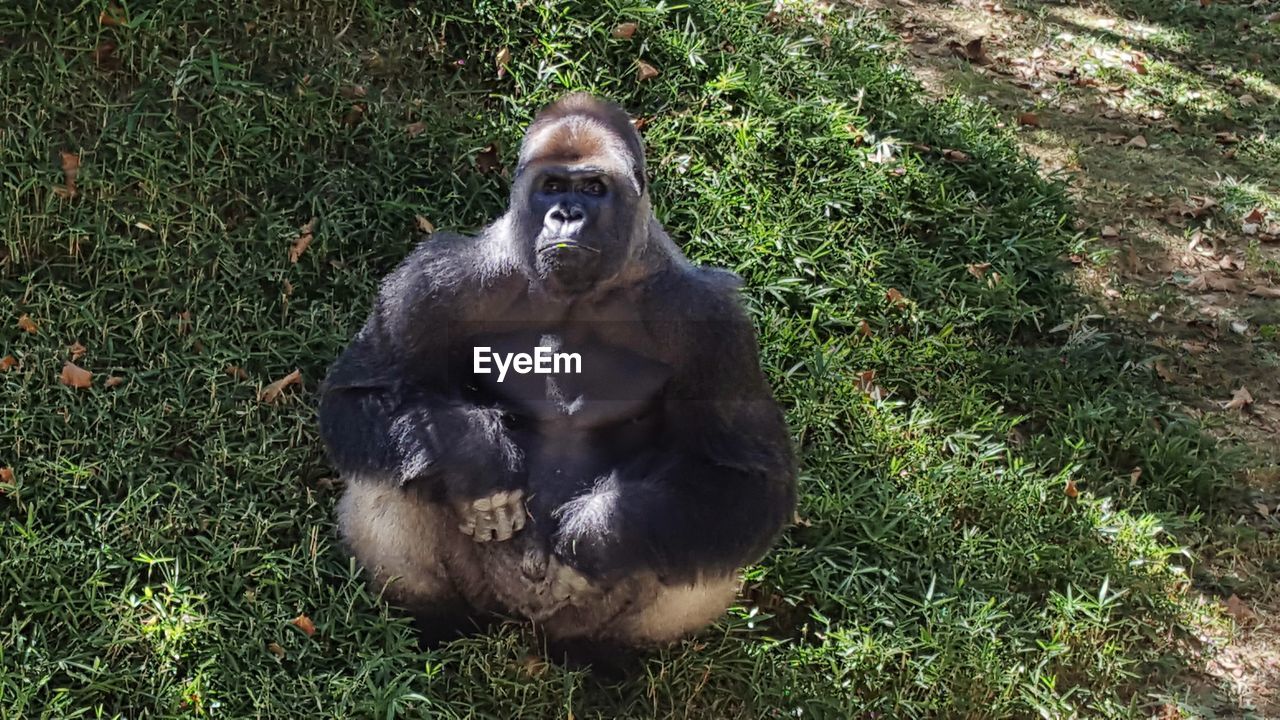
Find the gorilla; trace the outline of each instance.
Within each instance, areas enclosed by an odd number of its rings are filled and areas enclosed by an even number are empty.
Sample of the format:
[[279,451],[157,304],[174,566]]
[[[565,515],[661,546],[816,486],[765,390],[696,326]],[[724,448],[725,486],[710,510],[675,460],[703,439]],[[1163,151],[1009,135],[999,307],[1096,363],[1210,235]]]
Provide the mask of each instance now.
[[540,111],[522,140],[507,212],[472,238],[439,232],[425,238],[383,282],[370,316],[327,375],[321,391],[319,426],[330,460],[346,481],[337,509],[340,534],[377,591],[414,615],[424,640],[448,638],[486,619],[515,616],[531,621],[552,644],[640,648],[669,643],[716,620],[737,595],[739,568],[759,560],[794,513],[796,463],[785,421],[760,368],[755,333],[738,297],[740,279],[729,271],[700,267],[687,260],[660,225],[651,207],[641,140],[622,108],[589,95],[572,93]]

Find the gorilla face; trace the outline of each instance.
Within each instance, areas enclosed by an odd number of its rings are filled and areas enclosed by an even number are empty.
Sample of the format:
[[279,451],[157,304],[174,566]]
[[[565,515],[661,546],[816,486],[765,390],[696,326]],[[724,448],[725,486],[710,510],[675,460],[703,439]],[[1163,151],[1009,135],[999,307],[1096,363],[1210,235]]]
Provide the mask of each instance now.
[[629,255],[634,201],[627,186],[620,186],[608,174],[597,168],[550,167],[542,167],[529,185],[527,206],[533,266],[536,276],[552,290],[561,294],[576,294],[584,292],[617,272]]

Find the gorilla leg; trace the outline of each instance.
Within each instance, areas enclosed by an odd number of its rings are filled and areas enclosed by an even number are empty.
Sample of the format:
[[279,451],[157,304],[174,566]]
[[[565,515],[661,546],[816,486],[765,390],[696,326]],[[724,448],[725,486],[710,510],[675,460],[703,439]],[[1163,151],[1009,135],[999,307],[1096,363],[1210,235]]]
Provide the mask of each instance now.
[[734,600],[740,586],[740,580],[735,573],[729,576],[701,580],[691,585],[671,586],[660,585],[655,582],[652,588],[653,595],[646,601],[638,603],[633,612],[621,620],[615,631],[621,641],[638,646],[651,646],[665,644],[690,635],[721,617]]
[[458,519],[445,507],[425,500],[412,490],[405,490],[376,477],[354,475],[347,478],[346,489],[337,507],[339,528],[343,539],[360,564],[368,572],[372,587],[392,603],[408,610],[414,615],[423,642],[429,644],[445,640],[476,628],[479,614],[465,598],[449,568],[465,557],[475,542],[457,529]]

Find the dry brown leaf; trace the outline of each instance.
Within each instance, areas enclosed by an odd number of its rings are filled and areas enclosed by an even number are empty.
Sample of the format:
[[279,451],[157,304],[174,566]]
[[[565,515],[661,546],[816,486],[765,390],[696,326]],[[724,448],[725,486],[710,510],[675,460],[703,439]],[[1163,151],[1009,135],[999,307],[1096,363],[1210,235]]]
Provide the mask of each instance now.
[[1280,287],[1268,285],[1266,286],[1256,286],[1249,291],[1249,294],[1256,297],[1271,298],[1280,298]]
[[0,467],[0,482],[7,484],[13,484],[14,480],[14,471],[9,467]]
[[124,383],[124,378],[119,376],[110,376],[104,383],[105,388],[113,388],[118,386]]
[[26,314],[22,314],[17,321],[18,327],[25,332],[32,334],[35,334],[38,330],[38,324]]
[[284,389],[289,386],[295,384],[301,384],[302,377],[300,370],[295,369],[294,371],[267,386],[260,394],[260,401],[266,403],[272,403],[276,401]]
[[418,121],[409,124],[404,127],[405,131],[411,139],[412,138],[417,136],[426,130],[426,122]]
[[1218,260],[1218,265],[1220,269],[1228,271],[1235,271],[1242,270],[1244,266],[1242,262],[1232,255],[1224,255]]
[[634,22],[626,22],[616,25],[612,32],[612,37],[620,39],[628,39],[635,35],[638,28],[638,24]]
[[1130,482],[1136,484],[1140,480],[1143,474],[1143,468],[1136,466],[1131,469],[1130,476]]
[[1154,368],[1158,376],[1164,381],[1168,383],[1175,382],[1177,378],[1176,374],[1171,371],[1162,361],[1158,360],[1154,364]]
[[55,188],[55,192],[62,197],[70,198],[77,196],[77,179],[80,166],[80,159],[77,154],[64,151],[60,151],[60,160],[61,168],[64,174],[64,186],[60,188]]
[[71,356],[71,360],[74,361],[78,360],[85,355],[87,349],[77,341],[67,348]]
[[365,115],[366,109],[365,105],[361,104],[354,104],[342,118],[342,122],[349,126],[354,126],[359,124]]
[[637,71],[636,78],[638,82],[643,82],[658,76],[660,72],[656,67],[644,61],[637,61]]
[[1237,595],[1233,594],[1226,600],[1226,609],[1235,621],[1237,625],[1244,625],[1250,622],[1256,618],[1256,613],[1243,601]]
[[1240,139],[1236,134],[1229,132],[1219,132],[1215,134],[1215,140],[1218,144],[1229,145],[1240,143]]
[[895,288],[890,288],[886,293],[886,302],[895,307],[899,308],[904,307],[907,303],[906,297],[901,292]]
[[858,332],[859,336],[863,338],[869,338],[872,334],[872,330],[867,321],[864,319],[860,321]]
[[1077,486],[1072,478],[1068,478],[1064,490],[1067,497],[1072,498],[1076,498],[1079,493]]
[[1190,196],[1189,201],[1193,204],[1185,204],[1179,203],[1180,208],[1179,212],[1184,216],[1192,218],[1199,218],[1218,206],[1217,201],[1212,198],[1205,196]]
[[339,95],[345,99],[350,100],[365,98],[367,95],[367,89],[364,85],[355,84],[346,86],[339,90]]
[[1237,99],[1242,107],[1252,107],[1258,104],[1257,99],[1251,94],[1244,94]]
[[549,668],[549,666],[545,659],[535,654],[528,654],[521,662],[521,670],[527,675],[532,678],[538,678],[543,676]]
[[498,51],[495,59],[495,63],[497,70],[497,75],[498,79],[502,79],[505,75],[509,64],[511,60],[511,53],[508,47],[504,47]]
[[1039,117],[1036,113],[1030,112],[1023,112],[1018,117],[1018,123],[1023,126],[1037,127],[1041,127],[1041,122]]
[[1260,207],[1256,207],[1242,219],[1242,231],[1244,234],[1251,235],[1257,234],[1259,228],[1266,218],[1266,212],[1264,208]]
[[1185,341],[1180,344],[1181,348],[1190,354],[1196,355],[1208,352],[1211,348],[1209,344],[1193,341]]
[[991,263],[984,262],[984,263],[967,264],[967,271],[973,276],[978,279],[983,279],[991,267]]
[[109,66],[108,69],[111,69],[118,64],[114,55],[118,47],[116,43],[109,41],[104,41],[97,46],[91,53],[91,57],[95,65]]
[[13,355],[7,355],[0,359],[0,372],[6,372],[18,366],[18,362]]
[[885,392],[875,382],[876,370],[869,370],[859,373],[857,383],[859,390],[867,394],[874,400],[878,402],[883,400],[885,396]]
[[421,215],[415,215],[415,227],[420,232],[428,234],[434,233],[435,229],[433,224],[428,219]]
[[1197,292],[1209,292],[1218,291],[1233,292],[1239,289],[1239,284],[1237,280],[1217,272],[1209,271],[1198,276],[1186,285],[1186,289]]
[[1232,399],[1225,404],[1224,408],[1230,410],[1241,410],[1249,405],[1253,404],[1254,400],[1247,388],[1243,386],[1232,394]]
[[236,365],[229,364],[224,369],[225,373],[237,379],[244,381],[249,380],[249,374],[242,368]]
[[100,12],[99,21],[102,26],[122,26],[128,24],[128,19],[126,13],[119,5],[112,3],[105,9]]
[[303,632],[309,637],[314,635],[316,631],[316,627],[310,618],[304,613],[289,622]]
[[1144,149],[1148,147],[1148,143],[1143,135],[1137,135],[1130,139],[1126,144],[1135,148]]
[[296,264],[313,241],[313,233],[317,217],[312,217],[306,224],[300,227],[298,236],[295,240],[290,250],[289,256],[290,262]]
[[1101,229],[1101,238],[1111,240],[1116,239],[1120,236],[1120,232],[1114,226],[1106,225]]
[[959,163],[964,163],[970,161],[970,156],[963,151],[951,149],[943,149],[943,156],[947,159]]
[[475,166],[478,171],[483,173],[487,173],[499,171],[502,167],[498,150],[496,144],[489,144],[475,157]]
[[947,45],[955,55],[972,63],[982,65],[989,64],[990,60],[983,46],[983,37],[977,37],[962,45],[957,41],[952,41]]
[[270,642],[267,646],[267,650],[279,659],[284,659],[286,656],[286,652],[278,643]]
[[63,367],[60,376],[60,382],[71,387],[82,389],[90,387],[92,383],[92,373],[78,366],[71,362],[66,362]]

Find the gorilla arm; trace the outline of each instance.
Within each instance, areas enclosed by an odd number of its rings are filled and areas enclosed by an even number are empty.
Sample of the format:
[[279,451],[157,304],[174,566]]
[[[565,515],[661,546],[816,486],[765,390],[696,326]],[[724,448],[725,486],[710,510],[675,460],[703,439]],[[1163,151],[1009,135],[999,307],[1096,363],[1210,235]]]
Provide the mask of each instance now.
[[787,427],[758,363],[758,352],[752,326],[730,292],[716,287],[710,294],[678,292],[666,296],[683,300],[684,315],[695,306],[701,319],[672,327],[665,340],[680,348],[675,377],[664,392],[664,433],[654,449],[599,480],[592,489],[559,509],[555,552],[567,564],[591,578],[605,583],[644,569],[654,570],[666,583],[690,583],[700,577],[725,574],[759,559],[795,510],[795,465]]
[[521,455],[502,425],[500,411],[466,402],[448,380],[449,326],[464,308],[481,309],[493,298],[493,290],[484,288],[476,274],[478,264],[462,256],[482,241],[438,234],[422,244],[383,282],[370,318],[331,368],[321,390],[318,425],[332,462],[341,472],[381,478],[402,485],[425,482],[429,495],[443,496],[463,508],[517,486]]

